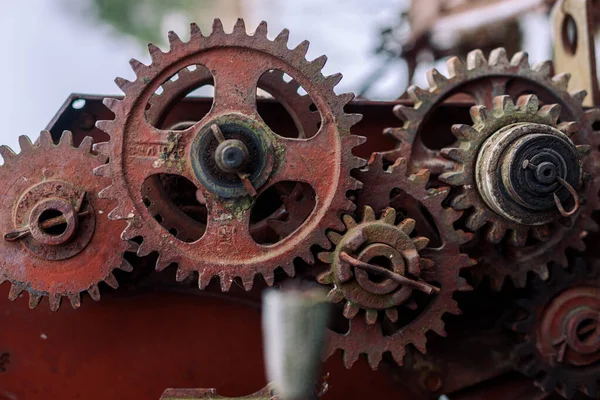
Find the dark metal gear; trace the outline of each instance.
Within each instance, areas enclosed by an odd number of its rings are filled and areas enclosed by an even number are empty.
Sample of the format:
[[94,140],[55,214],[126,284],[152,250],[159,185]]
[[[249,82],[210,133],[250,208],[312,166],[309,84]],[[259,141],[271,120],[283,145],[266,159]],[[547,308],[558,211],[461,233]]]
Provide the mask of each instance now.
[[[224,291],[229,289],[235,277],[239,277],[246,289],[251,289],[255,275],[261,274],[269,286],[274,280],[274,270],[280,266],[289,276],[294,274],[293,260],[298,257],[310,263],[314,262],[310,249],[312,245],[331,246],[324,232],[328,229],[343,229],[337,213],[351,211],[356,207],[346,196],[346,192],[360,188],[359,181],[350,176],[350,171],[364,164],[350,152],[365,139],[350,134],[350,127],[360,119],[359,115],[344,114],[343,107],[353,98],[352,94],[336,95],[333,90],[342,75],[322,76],[321,70],[326,60],[324,56],[310,62],[305,59],[308,41],[291,50],[287,46],[288,31],[284,30],[272,41],[267,38],[266,23],[260,23],[253,35],[247,35],[243,20],[238,20],[231,34],[224,33],[220,20],[215,20],[212,34],[204,37],[196,25],[192,24],[190,42],[184,43],[173,33],[169,34],[170,50],[164,53],[154,45],[149,45],[152,63],[149,67],[135,60],[131,64],[137,76],[136,81],[115,80],[125,94],[124,100],[107,99],[106,104],[115,114],[115,121],[98,121],[98,126],[111,136],[110,142],[97,145],[97,149],[111,158],[107,165],[96,169],[97,174],[112,178],[112,184],[100,193],[103,197],[118,199],[120,204],[108,215],[112,219],[127,219],[128,225],[122,238],[143,237],[137,255],[159,252],[157,268],[161,269],[173,263],[179,264],[177,279],[182,280],[195,271],[199,273],[199,287],[203,288],[217,275]],[[188,65],[203,65],[211,71],[215,84],[215,95],[212,110],[201,120],[183,131],[161,130],[150,125],[145,116],[146,104],[159,86]],[[140,190],[146,178],[154,174],[174,174],[184,176],[198,187],[197,198],[208,207],[208,224],[205,234],[195,242],[186,243],[164,235],[164,231],[148,212]],[[256,84],[263,73],[273,69],[284,71],[305,88],[321,116],[322,124],[316,135],[304,140],[290,139],[273,133],[256,112]],[[254,198],[276,182],[305,182],[312,187],[318,199],[315,209],[293,234],[272,245],[259,245],[250,236],[248,226]],[[240,140],[249,152],[245,167],[233,173],[223,171],[213,160],[217,146],[232,140]]]
[[118,285],[112,271],[116,268],[131,272],[131,266],[122,257],[123,253],[130,249],[130,245],[118,237],[124,227],[123,223],[109,221],[107,215],[114,203],[96,197],[106,183],[104,179],[93,176],[93,169],[105,163],[107,158],[91,154],[92,139],[88,137],[84,139],[78,148],[73,147],[71,132],[65,131],[57,145],[53,144],[51,134],[45,130],[34,145],[25,135],[19,138],[21,152],[16,154],[6,146],[0,146],[0,152],[5,162],[0,168],[1,215],[0,222],[3,238],[0,242],[2,257],[0,264],[0,282],[9,281],[13,284],[8,297],[14,301],[24,290],[29,292],[29,306],[35,309],[43,296],[48,296],[51,310],[55,311],[60,307],[62,297],[68,297],[74,309],[81,306],[80,293],[86,291],[95,301],[100,299],[98,283],[103,282],[116,289]]
[[521,300],[517,303],[525,312],[518,321],[512,324],[512,329],[521,336],[522,343],[515,347],[515,367],[528,376],[535,377],[535,384],[546,393],[556,391],[566,398],[573,398],[578,390],[593,398],[599,398],[598,382],[600,378],[600,278],[598,274],[598,265],[587,265],[579,259],[569,270],[558,267],[552,268],[550,278],[546,283],[536,279],[533,284],[533,290],[529,298]]
[[[382,154],[374,153],[366,168],[360,170],[357,176],[365,181],[364,189],[358,193],[358,203],[373,198],[377,213],[383,211],[379,220],[371,207],[365,207],[363,218],[359,223],[349,215],[343,216],[347,231],[343,234],[330,232],[329,237],[337,245],[333,251],[319,254],[319,259],[328,265],[329,269],[318,278],[320,283],[333,286],[329,294],[331,302],[344,302],[343,314],[351,323],[346,334],[330,332],[327,354],[329,357],[337,348],[342,350],[346,367],[350,368],[361,354],[366,354],[370,365],[375,369],[380,362],[384,353],[389,352],[398,364],[402,364],[406,346],[411,343],[421,352],[426,353],[426,332],[433,331],[442,336],[446,335],[442,318],[445,313],[460,314],[460,309],[452,297],[454,292],[472,289],[459,274],[462,269],[473,265],[473,261],[459,251],[459,245],[469,240],[471,235],[454,229],[453,225],[460,217],[462,213],[441,205],[449,192],[447,188],[426,190],[429,175],[426,171],[407,175],[407,159],[398,159],[395,164],[385,170]],[[387,206],[381,199],[391,201],[399,205],[400,214],[392,208],[380,209]],[[434,230],[428,221],[430,217],[433,222]],[[357,317],[359,312],[364,312],[365,316]],[[415,207],[404,207],[411,202]],[[431,234],[428,238],[420,235]]]
[[452,131],[458,140],[458,146],[441,150],[443,154],[455,162],[454,170],[439,175],[439,180],[459,189],[452,197],[450,203],[456,210],[468,210],[464,223],[470,231],[477,232],[493,245],[503,241],[503,247],[482,245],[478,240],[472,250],[479,254],[480,266],[474,271],[474,275],[488,275],[491,279],[493,288],[500,290],[506,277],[510,277],[517,287],[524,287],[528,271],[533,271],[544,279],[548,276],[547,265],[551,260],[567,266],[565,251],[569,248],[585,250],[583,239],[588,232],[599,229],[591,217],[593,211],[599,209],[597,169],[598,150],[590,148],[591,140],[576,122],[559,122],[560,105],[548,105],[538,108],[538,100],[534,95],[520,96],[516,106],[508,96],[496,96],[491,110],[484,106],[476,106],[471,109],[474,125],[454,125]]
[[[570,74],[564,73],[554,76],[552,62],[547,60],[530,67],[527,52],[517,52],[509,62],[504,48],[497,48],[491,52],[488,61],[481,50],[473,50],[467,55],[466,65],[457,57],[452,57],[447,60],[448,78],[435,69],[427,71],[428,91],[415,86],[408,87],[407,93],[414,102],[414,107],[398,105],[394,108],[394,113],[404,124],[399,128],[389,128],[384,132],[399,140],[397,149],[389,152],[386,158],[406,157],[409,161],[409,171],[415,172],[422,168],[428,168],[434,176],[452,168],[452,161],[440,154],[438,143],[448,140],[446,132],[439,132],[423,129],[443,102],[457,95],[468,95],[479,105],[492,106],[492,101],[495,96],[508,95],[515,101],[521,94],[535,94],[546,104],[556,103],[562,106],[562,120],[579,121],[583,119],[584,111],[581,105],[586,93],[582,91],[570,94],[567,90]],[[451,121],[453,116],[446,116]]]
[[[156,175],[148,178],[144,183],[142,190],[145,194],[148,209],[155,219],[159,219],[162,227],[180,239],[189,242],[202,235],[206,228],[206,209],[198,210],[202,215],[195,219],[188,215],[181,204],[175,204],[169,196],[173,191],[165,185],[164,179]],[[285,82],[283,70],[272,70],[266,72],[260,77],[257,86],[278,100],[288,112],[294,122],[299,138],[308,138],[314,136],[318,130],[320,122],[319,112],[311,110],[312,100],[306,93],[302,95],[298,92],[300,85],[294,80]],[[172,109],[182,98],[202,86],[214,84],[212,74],[205,67],[197,66],[193,69],[185,68],[177,72],[177,79],[170,79],[163,83],[160,94],[156,93],[149,99],[146,114],[147,121],[154,126],[164,128],[165,120]],[[251,223],[249,228],[253,237],[264,237],[270,234],[267,230],[273,230],[281,240],[304,221],[312,209],[298,215],[290,212],[282,205],[264,220]],[[180,121],[168,128],[175,130],[184,130],[198,121]],[[297,225],[286,223],[286,218],[290,215],[296,219],[303,218]],[[290,194],[283,192],[280,196],[284,197]]]

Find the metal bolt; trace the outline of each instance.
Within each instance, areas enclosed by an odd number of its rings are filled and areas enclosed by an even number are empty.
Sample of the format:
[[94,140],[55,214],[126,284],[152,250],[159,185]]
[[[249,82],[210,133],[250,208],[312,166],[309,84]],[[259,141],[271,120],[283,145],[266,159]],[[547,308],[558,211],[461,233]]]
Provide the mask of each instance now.
[[215,154],[215,159],[218,166],[224,171],[234,173],[241,171],[246,164],[249,156],[247,148],[241,141],[234,139],[228,139],[218,145]]

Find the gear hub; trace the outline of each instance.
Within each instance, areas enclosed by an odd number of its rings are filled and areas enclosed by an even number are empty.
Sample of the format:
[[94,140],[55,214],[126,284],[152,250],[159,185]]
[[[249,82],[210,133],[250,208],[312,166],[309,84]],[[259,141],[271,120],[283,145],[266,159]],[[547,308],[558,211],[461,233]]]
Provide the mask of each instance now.
[[[567,135],[552,126],[533,123],[517,123],[502,128],[490,136],[482,145],[478,153],[475,172],[478,190],[486,204],[498,214],[508,219],[524,225],[541,225],[562,217],[558,207],[571,199],[578,206],[578,194],[573,198],[574,188],[580,188],[582,171],[577,148]],[[571,212],[576,212],[574,205]]]

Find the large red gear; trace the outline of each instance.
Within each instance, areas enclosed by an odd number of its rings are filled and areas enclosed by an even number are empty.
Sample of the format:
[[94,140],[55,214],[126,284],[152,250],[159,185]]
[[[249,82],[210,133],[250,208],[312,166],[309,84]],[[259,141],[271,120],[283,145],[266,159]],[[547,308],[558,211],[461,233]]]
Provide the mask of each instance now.
[[[402,364],[407,345],[412,344],[421,352],[426,353],[426,333],[432,331],[442,336],[446,335],[442,318],[445,313],[461,314],[453,295],[457,291],[467,291],[472,289],[459,274],[462,269],[472,266],[474,262],[459,251],[459,246],[470,239],[470,234],[454,229],[453,224],[460,218],[461,213],[441,205],[450,190],[446,188],[427,190],[426,186],[429,176],[428,171],[421,171],[417,174],[407,174],[407,159],[400,158],[390,167],[384,169],[382,153],[374,153],[366,167],[360,170],[357,176],[365,186],[357,195],[358,204],[367,204],[372,200],[376,212],[381,212],[386,202],[405,204],[409,200],[424,208],[428,215],[424,216],[422,211],[409,211],[407,217],[417,219],[416,231],[420,235],[436,231],[438,241],[435,247],[425,247],[428,241],[421,238],[413,239],[420,256],[421,280],[439,285],[439,292],[430,294],[430,299],[412,320],[399,327],[392,334],[385,334],[382,330],[381,322],[377,321],[378,311],[384,311],[381,307],[371,308],[381,300],[383,296],[374,294],[369,306],[357,303],[358,296],[354,296],[360,289],[351,279],[347,283],[338,281],[333,265],[338,264],[339,249],[318,255],[322,261],[332,265],[332,269],[321,276],[320,282],[334,285],[329,297],[335,302],[345,300],[344,315],[350,319],[348,333],[342,334],[330,331],[327,352],[328,357],[339,348],[343,351],[344,363],[349,368],[356,362],[360,354],[365,354],[372,368],[376,369],[384,354],[389,352],[398,364]],[[373,210],[367,207],[363,222],[358,223],[349,216],[344,216],[349,235],[356,236],[357,229],[380,230],[380,225],[393,221],[395,214],[385,210],[381,221],[375,220]],[[390,304],[391,309],[385,309],[385,317],[394,324],[398,318],[397,304]],[[415,220],[405,219],[397,227],[409,233],[415,226]],[[356,239],[332,233],[334,243],[347,243]],[[399,253],[410,251],[410,243],[398,239],[397,243],[405,250],[397,249]],[[414,262],[403,256],[406,267],[405,275],[410,276],[409,265]],[[416,308],[414,304],[401,295],[404,304],[410,309]],[[365,317],[356,317],[361,308],[366,308]],[[433,230],[425,220],[432,218],[435,226]],[[346,289],[351,290],[350,299],[346,299]],[[387,291],[385,295],[388,302],[390,295]],[[367,293],[361,293],[360,298],[366,297]],[[402,291],[404,286],[400,284],[398,291]],[[401,193],[395,193],[395,189],[399,189]]]
[[[130,244],[118,238],[125,224],[115,221],[108,221],[107,214],[114,205],[111,201],[99,199],[97,195],[106,184],[106,179],[93,176],[93,169],[105,163],[105,157],[91,154],[92,138],[85,138],[78,148],[73,147],[71,132],[65,131],[57,145],[53,144],[50,132],[44,131],[34,145],[25,135],[19,138],[21,153],[15,154],[9,147],[1,146],[0,151],[5,163],[0,168],[0,230],[4,237],[0,241],[0,251],[3,256],[0,262],[0,282],[7,280],[12,283],[9,299],[15,300],[23,290],[29,292],[29,306],[35,308],[43,296],[48,296],[51,310],[58,310],[62,297],[67,297],[74,308],[79,308],[81,301],[80,292],[87,292],[95,301],[100,298],[99,283],[104,282],[116,289],[118,284],[112,272],[116,267],[129,272],[132,267],[122,257],[123,253],[130,249]],[[58,225],[43,217],[47,212],[56,219],[56,211],[62,212],[61,229],[52,231]]]
[[[119,205],[108,215],[112,219],[127,219],[128,226],[122,235],[123,239],[144,238],[137,255],[146,255],[153,251],[159,251],[158,270],[176,262],[179,267],[177,276],[180,281],[196,270],[199,274],[199,287],[204,288],[214,276],[219,276],[222,290],[228,290],[234,278],[239,277],[246,289],[251,289],[255,275],[260,274],[268,284],[273,284],[275,268],[281,267],[290,275],[294,274],[293,260],[298,256],[308,262],[314,262],[310,249],[312,245],[330,246],[324,231],[331,228],[342,229],[337,213],[352,211],[354,206],[345,193],[360,188],[359,181],[350,176],[350,170],[362,166],[362,160],[352,155],[351,149],[364,141],[361,137],[351,135],[349,129],[361,117],[344,113],[343,108],[352,98],[351,94],[337,95],[332,91],[342,75],[323,76],[320,72],[326,58],[321,57],[309,63],[305,58],[309,42],[303,42],[293,50],[287,48],[288,31],[284,30],[273,42],[266,37],[266,23],[260,23],[253,35],[247,35],[243,20],[238,20],[231,34],[226,34],[219,20],[215,20],[212,34],[204,37],[196,25],[192,25],[190,42],[184,43],[173,33],[169,33],[170,49],[167,53],[150,44],[152,63],[149,67],[135,60],[131,64],[138,78],[133,83],[120,78],[116,81],[125,94],[124,100],[107,99],[106,104],[115,114],[115,121],[98,121],[98,126],[110,135],[111,141],[98,145],[98,151],[109,155],[110,163],[97,169],[97,173],[112,179],[112,184],[101,192],[102,197],[119,199]],[[212,146],[211,138],[216,126],[229,124],[249,130],[253,139],[259,141],[257,152],[264,150],[264,163],[256,177],[247,178],[259,194],[273,184],[283,181],[300,181],[312,185],[318,199],[315,209],[294,233],[274,245],[259,245],[249,236],[248,223],[253,203],[251,198],[239,194],[250,190],[247,185],[223,188],[219,180],[207,183],[207,171],[202,163],[207,154],[202,146]],[[192,243],[185,243],[166,234],[148,212],[139,190],[148,176],[161,173],[184,175],[199,188],[198,197],[205,201],[209,211],[207,230],[200,239]],[[184,131],[166,131],[153,127],[145,118],[146,105],[156,89],[175,73],[190,65],[204,65],[210,70],[215,81],[215,98],[211,111],[200,121]],[[255,108],[256,83],[262,74],[270,69],[278,69],[292,76],[310,95],[321,116],[322,124],[318,133],[309,139],[289,139],[276,135],[263,123]]]

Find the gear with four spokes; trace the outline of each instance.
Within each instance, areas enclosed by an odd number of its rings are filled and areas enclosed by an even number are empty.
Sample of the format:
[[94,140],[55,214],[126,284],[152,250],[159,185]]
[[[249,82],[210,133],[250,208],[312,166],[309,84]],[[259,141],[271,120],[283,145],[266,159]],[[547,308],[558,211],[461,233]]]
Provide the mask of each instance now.
[[587,264],[578,259],[567,269],[556,267],[552,268],[549,280],[544,282],[539,279],[534,280],[530,296],[517,302],[519,309],[525,311],[518,320],[511,324],[512,330],[519,334],[521,343],[515,347],[514,354],[515,367],[526,375],[535,378],[536,386],[548,393],[556,391],[569,400],[573,398],[578,390],[595,399],[600,393],[598,389],[598,377],[600,373],[600,280],[597,262]]
[[[328,296],[332,302],[344,304],[343,315],[351,321],[347,333],[330,332],[328,355],[340,348],[343,352],[345,365],[350,368],[361,354],[366,354],[371,368],[376,368],[385,353],[389,352],[398,364],[402,364],[406,346],[410,343],[421,352],[426,353],[426,335],[429,330],[445,337],[443,314],[460,314],[460,310],[452,295],[458,291],[467,291],[471,288],[460,275],[461,269],[473,266],[473,261],[459,251],[459,246],[470,239],[470,235],[454,229],[453,224],[461,217],[461,212],[442,206],[449,192],[447,188],[426,190],[429,174],[426,170],[415,174],[407,174],[407,160],[400,158],[390,167],[384,169],[382,153],[374,153],[365,168],[358,171],[357,176],[364,186],[356,195],[359,204],[373,200],[374,208],[365,206],[362,220],[358,222],[349,215],[344,216],[346,233],[329,232],[329,236],[336,246],[332,252],[319,253],[319,259],[330,268],[318,278],[320,283],[332,286]],[[398,206],[398,213],[388,205]],[[377,220],[375,212],[382,214]]]
[[[320,72],[327,58],[321,57],[309,62],[304,58],[309,47],[306,41],[291,50],[287,47],[288,31],[284,30],[273,41],[267,38],[266,22],[261,23],[252,35],[247,34],[243,21],[239,19],[231,33],[225,33],[219,20],[215,20],[212,34],[204,37],[196,25],[192,24],[190,41],[184,44],[173,32],[169,33],[170,49],[167,53],[150,44],[151,65],[147,66],[135,60],[131,62],[137,78],[133,83],[120,78],[115,81],[125,94],[124,100],[108,99],[105,104],[115,113],[115,120],[98,122],[98,126],[110,135],[110,141],[97,146],[98,151],[110,156],[109,164],[96,169],[98,174],[112,179],[112,184],[102,191],[101,196],[119,200],[119,205],[108,215],[112,219],[125,219],[128,223],[122,238],[143,237],[137,254],[142,256],[154,251],[160,253],[156,268],[161,269],[173,263],[178,265],[177,277],[180,281],[196,271],[199,276],[199,287],[204,289],[213,277],[219,276],[222,290],[227,291],[235,278],[240,278],[244,287],[251,289],[255,275],[262,275],[268,285],[273,283],[275,269],[281,267],[289,276],[294,274],[293,260],[298,257],[313,263],[312,245],[329,246],[325,230],[342,228],[337,213],[353,211],[354,206],[345,194],[360,187],[360,182],[350,175],[350,171],[363,165],[362,160],[351,154],[352,148],[363,142],[363,138],[350,134],[350,128],[361,117],[344,113],[343,108],[352,98],[351,94],[336,95],[333,90],[342,75],[323,76]],[[203,65],[211,71],[215,85],[213,107],[203,119],[182,131],[164,130],[151,125],[144,115],[148,102],[157,89],[177,72],[191,65]],[[262,120],[256,110],[256,87],[259,77],[273,68],[285,72],[306,89],[321,117],[322,124],[315,136],[300,140],[277,135]],[[167,234],[148,212],[142,197],[141,188],[148,177],[157,174],[174,174],[184,176],[198,187],[197,197],[208,209],[206,233],[199,239],[188,244]],[[293,234],[274,244],[260,245],[250,236],[248,228],[254,198],[273,184],[287,181],[308,183],[319,199],[314,210]]]
[[[458,140],[457,146],[441,150],[442,154],[455,162],[453,170],[439,175],[440,180],[458,189],[449,202],[454,209],[466,210],[465,227],[479,235],[473,250],[482,264],[475,273],[489,276],[495,289],[500,289],[506,277],[510,277],[516,286],[524,287],[528,271],[533,271],[543,278],[547,277],[547,264],[551,261],[567,266],[565,251],[570,247],[582,251],[586,249],[583,240],[587,232],[597,230],[597,225],[591,217],[593,211],[599,209],[597,168],[598,152],[579,122],[559,122],[560,105],[546,105],[539,108],[537,96],[527,95],[519,98],[515,105],[509,96],[495,96],[491,110],[484,106],[475,106],[470,109],[474,125],[454,125],[452,131]],[[495,246],[481,244],[483,240]]]
[[6,146],[1,146],[0,151],[5,163],[0,167],[1,229],[3,237],[0,241],[0,251],[2,258],[0,265],[0,282],[8,281],[12,284],[9,297],[13,301],[24,291],[29,292],[29,306],[35,309],[44,295],[48,297],[51,310],[56,311],[60,306],[62,297],[67,297],[74,308],[79,308],[81,303],[81,292],[87,292],[93,300],[100,300],[99,282],[104,282],[115,289],[119,286],[112,272],[116,268],[131,272],[131,265],[122,258],[124,252],[132,249],[131,245],[119,238],[125,224],[117,221],[108,221],[107,214],[114,205],[111,201],[99,199],[97,195],[106,184],[106,179],[93,176],[93,169],[105,163],[106,159],[91,152],[92,142],[91,138],[84,139],[78,148],[73,147],[71,132],[65,131],[56,146],[49,132],[44,131],[34,145],[25,135],[19,138],[21,152],[16,154]]

